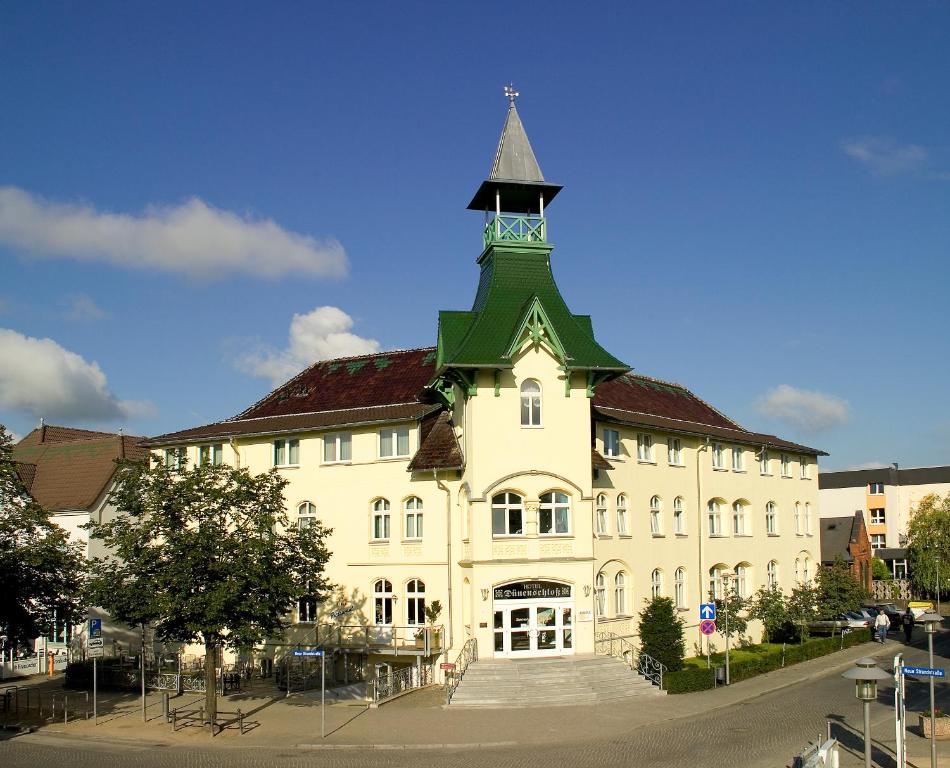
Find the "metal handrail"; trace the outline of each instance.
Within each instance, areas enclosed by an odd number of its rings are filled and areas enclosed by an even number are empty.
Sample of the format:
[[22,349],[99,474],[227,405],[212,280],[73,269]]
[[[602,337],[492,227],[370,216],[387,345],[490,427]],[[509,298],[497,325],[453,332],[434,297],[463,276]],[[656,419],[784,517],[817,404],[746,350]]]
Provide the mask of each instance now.
[[445,677],[446,703],[450,703],[451,699],[469,666],[472,662],[478,660],[478,655],[477,642],[476,638],[472,637],[467,640],[463,646],[456,660],[454,669]]
[[595,634],[595,653],[618,658],[643,677],[663,690],[663,678],[667,668],[664,664],[638,649],[627,639],[610,632],[600,632]]
[[427,664],[417,667],[411,666],[395,670],[385,674],[378,675],[373,679],[372,694],[374,702],[378,704],[407,691],[422,688],[431,684],[433,673],[431,664]]

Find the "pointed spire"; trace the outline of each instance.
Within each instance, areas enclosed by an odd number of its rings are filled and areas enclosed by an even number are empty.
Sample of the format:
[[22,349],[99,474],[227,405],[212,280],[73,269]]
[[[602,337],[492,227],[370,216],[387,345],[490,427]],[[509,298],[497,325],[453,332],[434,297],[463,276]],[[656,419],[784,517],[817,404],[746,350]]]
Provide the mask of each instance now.
[[537,182],[543,182],[544,178],[529,141],[514,102],[513,96],[509,96],[510,102],[507,116],[498,145],[490,174],[489,179]]

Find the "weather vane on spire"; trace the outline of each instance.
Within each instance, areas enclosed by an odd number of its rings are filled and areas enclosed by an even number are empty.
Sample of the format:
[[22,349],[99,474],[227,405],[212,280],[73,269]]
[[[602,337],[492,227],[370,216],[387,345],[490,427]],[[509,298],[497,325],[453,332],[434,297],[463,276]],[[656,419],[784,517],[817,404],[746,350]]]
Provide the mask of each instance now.
[[509,100],[510,105],[513,106],[515,102],[515,98],[519,96],[519,92],[514,89],[513,83],[509,83],[508,85],[504,86],[504,92],[506,96]]

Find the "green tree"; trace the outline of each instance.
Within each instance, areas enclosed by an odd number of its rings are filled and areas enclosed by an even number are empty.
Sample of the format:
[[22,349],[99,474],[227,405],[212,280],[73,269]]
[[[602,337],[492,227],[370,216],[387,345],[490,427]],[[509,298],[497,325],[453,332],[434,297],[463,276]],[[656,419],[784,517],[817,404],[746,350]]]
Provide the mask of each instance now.
[[833,564],[819,568],[816,580],[816,605],[818,612],[822,618],[834,618],[843,613],[857,609],[868,596],[865,589],[855,576],[851,568],[839,557],[835,558]]
[[641,651],[664,664],[668,671],[677,671],[682,668],[685,654],[685,642],[683,636],[683,625],[670,597],[655,597],[648,601],[639,614],[639,630]]
[[892,579],[892,575],[885,562],[881,559],[877,557],[873,557],[871,561],[872,577],[873,580],[880,580],[884,581]]
[[[748,608],[748,600],[740,596],[737,590],[736,579],[723,580],[723,597],[716,599],[710,592],[710,599],[715,602],[717,615],[716,630],[718,634],[725,636],[727,622],[730,641],[735,636],[741,637],[746,631],[748,622],[743,613]],[[728,622],[725,618],[728,613]]]
[[14,646],[26,644],[50,630],[54,616],[58,622],[78,620],[83,608],[81,597],[84,565],[83,546],[77,542],[70,542],[67,532],[50,520],[49,512],[29,495],[24,487],[12,455],[12,441],[4,426],[0,424],[0,586],[0,634],[6,635],[10,644]]
[[90,569],[90,597],[120,620],[133,624],[153,621],[157,637],[166,642],[202,642],[205,648],[206,712],[210,720],[216,717],[216,661],[219,648],[245,649],[282,633],[293,601],[307,595],[320,601],[331,589],[323,573],[329,554],[325,541],[331,531],[318,523],[301,529],[289,524],[283,492],[287,482],[274,471],[258,475],[227,466],[167,467],[153,457],[150,463],[121,462],[110,499],[120,514],[113,521],[88,526],[91,534],[103,540],[115,556],[95,561]]
[[911,513],[908,529],[908,555],[911,580],[916,587],[930,594],[935,594],[938,583],[942,591],[950,582],[950,493],[943,497],[936,494],[932,494],[923,498]]
[[777,642],[793,635],[795,630],[790,619],[785,596],[777,585],[773,584],[770,588],[763,587],[759,589],[751,601],[749,608],[749,618],[761,621],[764,626],[765,642]]
[[799,635],[799,639],[802,643],[808,636],[808,623],[816,619],[818,614],[817,609],[817,588],[810,583],[797,584],[786,600],[786,605],[789,617],[796,625]]

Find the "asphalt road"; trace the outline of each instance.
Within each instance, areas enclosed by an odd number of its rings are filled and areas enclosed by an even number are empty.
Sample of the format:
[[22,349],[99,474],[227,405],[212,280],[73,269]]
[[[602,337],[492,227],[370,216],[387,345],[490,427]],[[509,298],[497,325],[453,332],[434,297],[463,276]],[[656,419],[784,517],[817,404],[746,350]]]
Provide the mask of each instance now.
[[[230,744],[207,747],[199,738],[189,747],[133,742],[125,743],[84,741],[40,733],[6,739],[0,743],[0,765],[4,768],[67,766],[71,768],[163,768],[167,767],[240,768],[247,766],[359,766],[466,767],[514,768],[536,763],[598,768],[613,766],[647,766],[661,768],[699,765],[720,767],[774,768],[787,765],[808,741],[816,739],[832,720],[834,734],[844,745],[842,768],[862,765],[861,707],[854,697],[853,686],[840,678],[840,670],[834,672],[707,713],[677,718],[625,731],[616,727],[595,734],[551,732],[550,743],[457,749],[324,749],[290,745],[284,749]],[[891,685],[882,685],[878,702],[872,705],[872,727],[875,743],[875,764],[892,768],[894,740]],[[926,709],[927,688],[924,683],[912,684],[907,709]],[[929,765],[928,743],[914,736],[914,765]],[[526,717],[526,727],[543,728],[543,713],[536,710],[529,715],[512,709],[512,717]],[[907,648],[907,663],[926,664],[925,651]],[[937,651],[943,658],[950,647],[950,638],[941,638]],[[941,754],[950,766],[950,744],[941,744]],[[491,741],[491,734],[473,734],[472,741]],[[950,703],[950,695],[944,697],[942,684],[940,699]],[[945,657],[936,663],[946,665]]]

